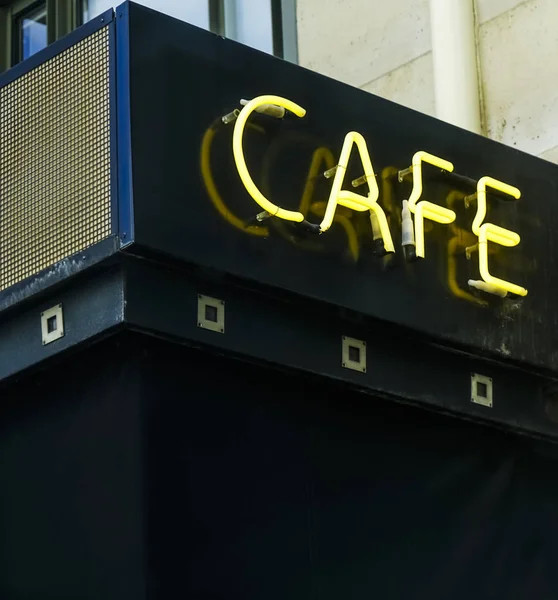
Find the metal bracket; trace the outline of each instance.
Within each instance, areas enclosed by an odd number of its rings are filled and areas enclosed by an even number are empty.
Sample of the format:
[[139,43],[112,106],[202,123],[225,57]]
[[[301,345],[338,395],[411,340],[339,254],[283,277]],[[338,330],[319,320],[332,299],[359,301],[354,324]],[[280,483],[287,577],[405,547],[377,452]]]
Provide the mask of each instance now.
[[61,304],[59,304],[41,313],[42,344],[45,345],[49,344],[63,337],[64,335],[64,330],[63,309]]
[[490,408],[493,408],[493,382],[491,378],[479,374],[473,373],[471,376],[471,402]]
[[366,342],[349,337],[343,335],[342,340],[342,367],[364,373],[366,372]]
[[198,295],[198,308],[197,321],[198,327],[223,334],[225,330],[225,302],[222,300],[202,295]]

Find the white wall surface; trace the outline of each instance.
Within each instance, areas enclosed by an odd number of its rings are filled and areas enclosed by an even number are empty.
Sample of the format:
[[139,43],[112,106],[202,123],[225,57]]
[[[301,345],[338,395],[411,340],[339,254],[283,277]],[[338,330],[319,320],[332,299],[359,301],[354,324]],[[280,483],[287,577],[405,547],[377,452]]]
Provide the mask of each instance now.
[[486,132],[490,137],[534,154],[541,155],[558,145],[558,94],[556,90],[558,78],[558,0],[528,0],[501,14],[480,26],[479,42],[485,111]]
[[[427,0],[298,0],[297,8],[299,63],[304,66],[425,113],[435,116],[434,79],[431,51],[429,5]],[[479,77],[483,115],[484,132],[490,138],[558,163],[558,95],[556,89],[558,78],[558,0],[475,0],[479,62]]]
[[356,86],[366,85],[430,51],[430,30],[428,0],[297,0],[297,15],[299,62],[307,67]]
[[482,24],[510,10],[523,3],[526,0],[475,0],[478,22]]
[[434,116],[436,111],[435,101],[432,54],[428,52],[360,87],[365,90],[409,107],[420,112]]

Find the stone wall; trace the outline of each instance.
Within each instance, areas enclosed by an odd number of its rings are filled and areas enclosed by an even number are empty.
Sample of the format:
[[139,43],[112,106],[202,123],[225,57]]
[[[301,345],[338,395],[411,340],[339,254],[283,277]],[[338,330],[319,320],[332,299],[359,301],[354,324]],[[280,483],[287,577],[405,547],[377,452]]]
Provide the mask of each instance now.
[[[428,0],[394,0],[373,2],[363,0],[298,0],[297,13],[299,62],[304,66],[427,114],[436,115]],[[558,74],[558,1],[552,0],[475,0],[483,130],[489,137],[558,163],[558,95],[554,90]]]

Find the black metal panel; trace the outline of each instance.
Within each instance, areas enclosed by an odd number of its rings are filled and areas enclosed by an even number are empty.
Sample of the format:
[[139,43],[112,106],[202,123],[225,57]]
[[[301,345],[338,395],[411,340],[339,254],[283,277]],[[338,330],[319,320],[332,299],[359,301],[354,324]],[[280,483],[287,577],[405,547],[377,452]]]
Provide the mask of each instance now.
[[113,236],[79,253],[64,259],[34,276],[14,285],[0,293],[0,312],[10,309],[37,296],[44,294],[87,270],[98,268],[107,263],[115,261],[119,243],[117,237]]
[[354,392],[343,385],[266,368],[140,335],[121,334],[67,358],[39,376],[24,377],[3,387],[0,408],[0,597],[8,599],[63,599],[224,598],[241,596],[247,600],[368,599],[372,596],[395,599],[554,598],[557,590],[556,447]]
[[[552,336],[558,320],[553,299],[556,288],[554,237],[558,222],[557,186],[558,167],[306,70],[135,5],[130,5],[132,140],[136,244],[184,260],[352,310],[391,323],[402,325],[450,346],[538,368],[557,369],[558,356]],[[518,187],[523,195],[517,203],[490,198],[490,221],[520,233],[522,240],[517,248],[502,248],[490,258],[493,272],[529,289],[526,299],[500,299],[471,293],[466,281],[479,278],[477,260],[467,261],[464,254],[475,210],[464,208],[463,195],[475,191],[463,178],[436,177],[425,167],[428,198],[444,205],[450,192],[458,191],[456,229],[436,224],[427,234],[426,259],[406,265],[399,250],[391,265],[373,256],[369,222],[354,217],[358,247],[349,247],[346,233],[340,225],[318,238],[306,236],[273,218],[266,222],[268,237],[249,235],[244,226],[260,209],[244,190],[234,166],[231,141],[232,127],[221,124],[220,117],[238,106],[239,99],[270,93],[284,96],[308,109],[304,119],[286,118],[282,122],[261,115],[254,118],[256,127],[248,130],[245,143],[248,165],[258,186],[279,205],[296,210],[306,183],[314,150],[325,146],[337,159],[345,134],[352,129],[363,134],[368,143],[382,193],[380,202],[390,213],[391,230],[397,245],[401,202],[411,192],[409,183],[398,183],[394,173],[409,166],[414,153],[422,149],[454,162],[456,171],[474,182],[486,174]],[[330,183],[319,176],[312,200],[326,201]],[[360,174],[358,159],[347,181]],[[454,257],[452,242],[461,249]]]
[[[318,309],[311,303],[280,301],[258,291],[234,286],[228,279],[208,278],[207,274],[174,270],[143,260],[125,260],[126,296],[126,324],[130,327],[175,339],[187,344],[214,347],[216,352],[274,365],[280,368],[290,368],[344,382],[347,386],[373,395],[410,403],[532,435],[558,439],[558,405],[555,382],[491,361],[482,360],[424,343],[389,325],[352,319],[331,309]],[[225,334],[198,327],[198,295],[210,296],[225,303]],[[342,336],[352,337],[366,342],[367,370],[363,373],[342,367]],[[471,376],[476,373],[492,379],[494,398],[493,408],[471,403]],[[363,395],[362,403],[370,401]]]
[[[123,323],[125,302],[123,278],[118,268],[112,270],[96,273],[88,272],[88,278],[77,278],[64,286],[51,291],[49,295],[24,304],[16,310],[6,313],[0,321],[0,381],[20,373],[33,366],[86,343],[115,329]],[[42,342],[41,313],[59,304],[63,305],[64,337],[45,345]]]
[[[143,557],[143,509],[142,494],[141,409],[137,399],[137,373],[132,365],[121,360],[119,346],[107,342],[76,354],[67,355],[63,361],[31,377],[23,377],[2,387],[0,410],[0,487],[0,598],[7,600],[25,599],[32,600],[102,600],[142,599],[144,595]],[[4,365],[5,355],[2,351],[0,364]],[[17,342],[12,341],[12,350],[16,350]],[[65,305],[73,312],[70,302]]]
[[555,505],[558,492],[555,449],[486,428],[395,404],[376,397],[365,398],[342,387],[231,360],[140,338],[132,351],[141,361],[141,392],[145,409],[146,543],[148,598],[224,598],[241,595],[246,600],[368,599],[374,597],[395,599],[552,598],[558,587]]

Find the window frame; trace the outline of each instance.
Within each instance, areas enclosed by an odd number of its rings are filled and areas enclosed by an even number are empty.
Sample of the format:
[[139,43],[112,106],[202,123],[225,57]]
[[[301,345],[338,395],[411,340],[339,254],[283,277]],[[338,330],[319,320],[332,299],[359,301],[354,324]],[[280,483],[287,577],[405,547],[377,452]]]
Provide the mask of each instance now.
[[0,74],[11,66],[11,38],[10,17],[10,10],[8,6],[0,5],[0,37],[3,38],[0,42]]
[[293,63],[298,64],[298,44],[296,0],[278,0],[280,3],[281,36],[282,52],[281,58]]
[[[10,2],[0,0],[0,49],[0,73],[19,63],[21,55],[21,48],[19,48],[19,35],[16,35],[16,28],[18,20],[41,4],[45,0],[17,0]],[[83,23],[83,11],[80,11],[84,0],[46,0],[47,16],[47,45],[67,35]]]
[[25,3],[19,3],[21,5],[18,11],[18,2],[14,5],[9,26],[11,30],[10,34],[11,38],[11,66],[14,66],[23,60],[23,40],[21,23],[25,16],[36,11],[44,5],[46,19],[47,35],[47,40],[46,45],[50,44],[49,25],[50,17],[49,13],[48,0],[33,0]]
[[225,37],[225,24],[226,20],[225,7],[225,0],[208,0],[209,20],[209,30],[212,32]]
[[[272,46],[274,55],[294,63],[298,62],[296,11],[296,0],[270,0],[272,12]],[[0,73],[18,63],[21,49],[15,47],[18,42],[14,33],[16,21],[26,12],[33,10],[33,6],[38,6],[42,0],[0,0]],[[89,0],[46,0],[47,10],[47,40],[48,44],[66,35],[84,23],[84,15]],[[217,34],[235,39],[235,0],[208,0],[209,30]]]
[[[296,21],[296,0],[269,0],[271,4],[272,26],[272,41],[273,55],[294,63],[298,63],[298,55]],[[232,39],[237,39],[236,20],[236,0],[208,0],[209,12],[210,31]]]
[[76,28],[82,25],[86,22],[84,18],[85,11],[89,9],[88,4],[88,0],[75,0],[75,26]]

